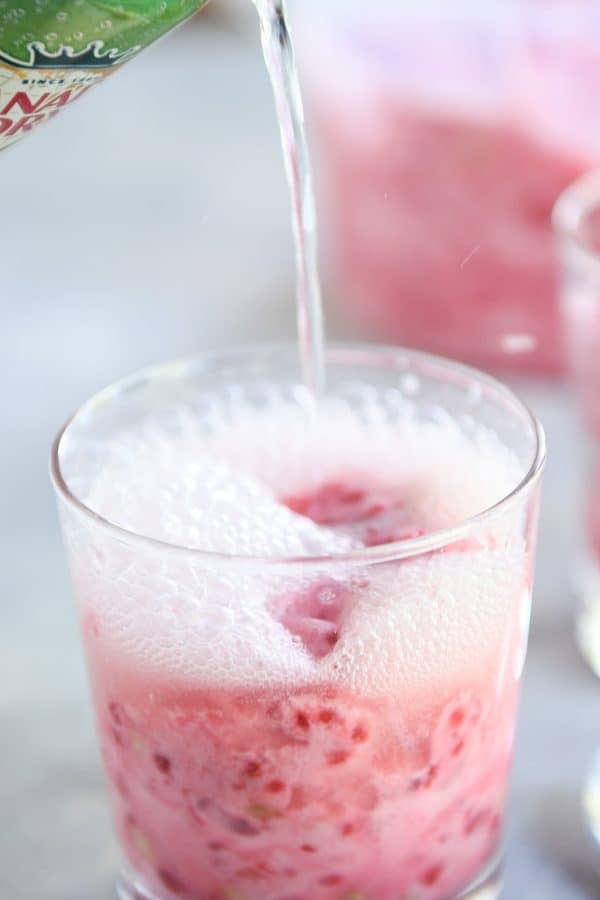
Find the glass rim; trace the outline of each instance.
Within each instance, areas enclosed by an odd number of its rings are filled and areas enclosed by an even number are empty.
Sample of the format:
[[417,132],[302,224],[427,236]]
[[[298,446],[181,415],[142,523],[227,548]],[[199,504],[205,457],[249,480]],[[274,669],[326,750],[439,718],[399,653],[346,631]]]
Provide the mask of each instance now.
[[552,222],[556,235],[569,244],[590,266],[600,268],[600,248],[596,250],[589,243],[581,232],[581,228],[586,216],[596,209],[600,210],[600,169],[587,172],[569,185],[559,196],[554,206],[552,216]]
[[371,565],[420,556],[465,538],[484,521],[512,506],[540,478],[546,459],[546,445],[544,429],[528,405],[508,387],[494,377],[462,363],[422,351],[375,344],[328,343],[325,352],[326,365],[378,365],[381,369],[394,368],[400,373],[409,371],[410,364],[419,363],[434,370],[473,379],[493,390],[498,398],[503,398],[520,411],[534,438],[534,453],[529,467],[512,489],[493,504],[453,525],[413,538],[341,553],[307,556],[260,556],[217,552],[172,543],[130,530],[97,513],[71,491],[61,471],[60,456],[61,443],[69,428],[80,416],[101,403],[117,390],[124,391],[143,380],[177,376],[184,378],[210,363],[234,359],[238,361],[263,353],[286,352],[286,358],[298,357],[297,344],[283,342],[251,345],[237,349],[202,352],[186,358],[147,366],[117,380],[90,397],[69,417],[59,430],[52,444],[50,459],[50,477],[57,494],[77,514],[122,542],[135,546],[205,562],[216,568],[282,569],[327,568]]

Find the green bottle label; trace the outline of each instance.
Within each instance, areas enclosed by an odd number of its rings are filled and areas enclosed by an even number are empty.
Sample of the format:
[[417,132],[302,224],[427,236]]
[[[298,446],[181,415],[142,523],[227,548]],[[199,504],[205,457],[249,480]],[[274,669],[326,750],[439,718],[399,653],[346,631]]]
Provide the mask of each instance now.
[[0,0],[0,150],[56,114],[64,106],[76,99],[111,71],[192,15],[204,4],[205,0],[76,0]]

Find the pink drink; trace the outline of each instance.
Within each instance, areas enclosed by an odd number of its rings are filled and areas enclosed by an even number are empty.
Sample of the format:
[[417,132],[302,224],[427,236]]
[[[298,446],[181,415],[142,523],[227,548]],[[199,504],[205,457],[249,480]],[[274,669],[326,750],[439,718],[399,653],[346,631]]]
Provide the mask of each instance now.
[[600,101],[593,89],[600,71],[595,5],[582,0],[514,2],[392,4],[379,0],[374,5],[356,4],[334,16],[319,5],[313,17],[307,16],[302,61],[314,120],[327,260],[332,291],[348,319],[362,333],[447,354],[482,365],[529,372],[557,373],[563,366],[557,263],[551,225],[551,209],[565,186],[600,159]]
[[271,387],[268,411],[244,403],[242,390],[220,410],[217,396],[180,416],[156,416],[91,446],[78,454],[66,447],[62,467],[89,507],[132,532],[206,551],[266,557],[322,557],[270,571],[268,562],[232,567],[198,554],[169,555],[155,545],[128,547],[113,536],[81,532],[81,522],[63,521],[90,668],[101,743],[117,830],[138,891],[123,896],[221,900],[439,900],[457,895],[497,863],[530,603],[533,511],[518,505],[414,556],[355,562],[388,542],[420,540],[500,501],[524,476],[521,460],[490,430],[471,424],[465,432],[448,414],[427,423],[404,411],[401,391],[365,391],[353,409],[346,400],[325,400],[316,413],[283,401]]

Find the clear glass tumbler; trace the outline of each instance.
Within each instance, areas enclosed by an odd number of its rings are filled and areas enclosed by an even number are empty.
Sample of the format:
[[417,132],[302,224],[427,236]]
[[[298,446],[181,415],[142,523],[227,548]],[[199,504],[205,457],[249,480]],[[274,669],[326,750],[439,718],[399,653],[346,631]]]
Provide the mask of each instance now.
[[563,271],[562,306],[571,377],[584,428],[586,443],[587,469],[584,491],[584,512],[585,534],[582,552],[576,577],[576,585],[580,600],[577,623],[577,639],[584,657],[595,672],[600,676],[600,172],[591,172],[577,181],[562,194],[555,208],[554,221]]
[[[528,634],[539,490],[545,455],[543,431],[528,409],[502,384],[467,367],[418,353],[364,347],[327,350],[327,394],[315,405],[302,386],[295,348],[269,348],[215,355],[144,370],[110,387],[85,404],[58,434],[52,454],[52,474],[80,617],[113,816],[125,860],[118,895],[129,900],[365,900],[488,898],[499,892],[502,831],[520,682]],[[418,467],[424,492],[431,481],[442,486],[437,509],[472,494],[495,446],[512,474],[495,501],[446,527],[384,534],[368,528],[370,546],[304,556],[260,556],[204,549],[202,541],[216,505],[193,510],[195,526],[177,533],[177,504],[192,504],[197,485],[179,480],[171,447],[193,423],[208,446],[222,427],[236,427],[236,411],[243,407],[247,439],[273,455],[280,431],[264,426],[266,413],[276,401],[287,438],[320,432],[343,408],[366,443],[365,467],[372,459]],[[333,481],[319,496],[319,513],[297,500],[287,504],[320,522],[341,523],[358,504],[357,524],[390,522],[389,513]],[[463,483],[442,487],[457,465],[440,476],[427,456],[444,446],[470,447],[475,456]],[[157,537],[150,514],[140,528],[132,508],[140,501],[174,519],[178,542]],[[154,452],[175,469],[167,490],[138,474]],[[386,447],[381,435],[403,434],[404,423],[431,438],[428,450],[403,442]],[[107,515],[99,499],[101,482],[123,501],[118,522]],[[299,468],[282,460],[280,484],[297,479]],[[108,471],[130,471],[137,487],[102,476]],[[230,486],[223,484],[212,500],[217,505],[231,501]],[[344,458],[329,454],[335,477],[343,478]],[[242,462],[248,448],[239,439],[233,455]],[[246,503],[255,502],[257,488],[245,487]],[[324,502],[334,503],[326,519]]]
[[[584,431],[586,466],[583,487],[583,523],[581,549],[575,574],[575,586],[578,602],[576,621],[576,637],[582,655],[596,675],[600,676],[600,171],[592,171],[575,182],[560,197],[554,210],[554,225],[559,247],[562,271],[562,307],[571,379]],[[600,753],[597,752],[584,787],[583,805],[593,837],[600,843]]]

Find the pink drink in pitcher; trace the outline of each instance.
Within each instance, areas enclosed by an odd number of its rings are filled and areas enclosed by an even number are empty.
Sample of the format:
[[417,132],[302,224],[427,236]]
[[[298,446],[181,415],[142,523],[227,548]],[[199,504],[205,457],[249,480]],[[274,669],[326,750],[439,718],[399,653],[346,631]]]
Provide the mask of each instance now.
[[446,3],[441,0],[396,4],[378,0],[372,4],[297,4],[305,26],[300,33],[300,62],[312,114],[328,282],[339,313],[360,334],[438,352],[488,367],[538,374],[558,373],[564,367],[558,283],[559,274],[550,216],[556,199],[569,183],[600,160],[600,98],[594,87],[600,75],[596,5],[588,2],[521,0]]

